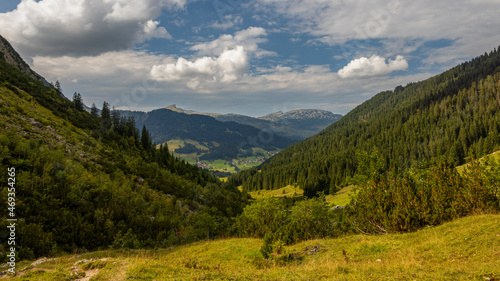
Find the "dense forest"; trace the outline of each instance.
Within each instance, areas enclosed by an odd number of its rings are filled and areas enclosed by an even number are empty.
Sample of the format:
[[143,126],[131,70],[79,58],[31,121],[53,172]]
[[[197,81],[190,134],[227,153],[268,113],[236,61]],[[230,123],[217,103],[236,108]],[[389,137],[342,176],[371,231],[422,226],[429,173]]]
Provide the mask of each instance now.
[[341,119],[317,135],[300,143],[294,144],[266,162],[260,167],[242,172],[232,177],[230,181],[236,184],[242,184],[245,190],[274,189],[289,185],[297,185],[304,188],[306,196],[315,196],[317,192],[334,193],[339,186],[355,183],[359,164],[357,160],[361,154],[369,155],[373,153],[380,154],[380,170],[385,171],[392,169],[401,170],[411,167],[427,167],[444,161],[451,166],[462,164],[470,157],[477,158],[500,148],[500,50],[495,49],[490,52],[455,67],[444,73],[420,82],[397,87],[392,91],[382,92],[357,107]]
[[[17,249],[20,259],[27,259],[66,252],[78,252],[112,247],[119,248],[160,247],[226,235],[231,222],[231,218],[241,212],[247,201],[247,196],[232,186],[221,182],[212,175],[173,157],[165,146],[155,150],[150,134],[145,127],[141,132],[135,127],[135,119],[122,117],[105,102],[99,115],[94,105],[90,113],[84,110],[81,95],[75,92],[72,101],[64,97],[59,83],[47,88],[41,80],[36,80],[5,60],[6,54],[2,53],[0,57],[0,163],[1,201],[7,202],[7,188],[8,168],[15,168],[15,216],[20,219],[17,224]],[[2,209],[1,216],[7,218],[7,207]],[[0,227],[6,229],[7,222],[3,220]],[[1,240],[6,241],[5,231]]]

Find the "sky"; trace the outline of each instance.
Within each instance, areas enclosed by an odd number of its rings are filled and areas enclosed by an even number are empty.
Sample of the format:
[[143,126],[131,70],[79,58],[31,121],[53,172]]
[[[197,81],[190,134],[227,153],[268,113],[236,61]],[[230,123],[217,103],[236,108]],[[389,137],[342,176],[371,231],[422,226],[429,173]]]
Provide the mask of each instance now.
[[0,5],[0,34],[8,40],[34,70],[52,82],[59,81],[66,96],[71,98],[74,92],[81,93],[85,104],[101,107],[104,100],[119,109],[148,111],[174,104],[181,108],[203,112],[232,113],[260,116],[273,112],[300,109],[322,109],[344,114],[381,91],[393,90],[396,86],[423,80],[500,46],[500,0],[369,0],[141,0],[1,0]]

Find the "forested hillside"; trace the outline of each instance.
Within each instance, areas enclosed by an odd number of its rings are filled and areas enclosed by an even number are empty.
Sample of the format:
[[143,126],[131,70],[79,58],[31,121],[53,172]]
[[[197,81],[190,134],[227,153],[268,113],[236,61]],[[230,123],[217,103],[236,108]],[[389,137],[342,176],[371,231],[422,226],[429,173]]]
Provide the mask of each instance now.
[[301,109],[284,112],[280,111],[259,117],[253,117],[237,114],[202,113],[194,111],[181,109],[174,104],[165,108],[177,112],[192,115],[203,115],[212,117],[223,122],[234,122],[276,133],[276,135],[296,140],[301,140],[313,136],[333,123],[341,119],[342,115],[323,110],[313,109]]
[[242,185],[246,190],[269,189],[279,188],[288,185],[299,185],[305,189],[305,194],[311,196],[319,191],[334,192],[338,186],[347,184],[360,168],[356,159],[369,157],[379,159],[380,170],[395,170],[418,166],[423,167],[445,161],[450,165],[458,165],[463,163],[467,157],[480,157],[500,148],[500,51],[496,49],[490,52],[464,63],[444,73],[420,82],[396,87],[394,91],[382,92],[357,107],[343,118],[312,138],[289,147],[256,169],[245,171],[232,177],[231,181]]
[[[73,101],[67,100],[55,87],[47,87],[39,80],[35,80],[19,68],[9,63],[0,55],[0,162],[1,202],[7,202],[8,167],[15,169],[15,208],[11,210],[18,219],[16,243],[18,259],[27,259],[66,252],[78,252],[110,247],[119,248],[160,247],[224,235],[231,222],[230,218],[241,212],[248,199],[234,187],[220,182],[217,178],[171,156],[167,147],[155,149],[148,131],[144,129],[141,134],[136,128],[134,119],[121,116],[118,111],[110,110],[106,102],[99,116],[94,109],[91,114],[84,110],[81,96],[75,92]],[[15,52],[2,38],[2,48]],[[3,218],[8,218],[7,206],[0,213]],[[0,251],[6,252],[6,244],[2,243]],[[6,229],[7,221],[3,220],[0,227]]]
[[264,131],[248,125],[240,124],[233,122],[221,122],[210,116],[198,115],[194,114],[190,115],[173,111],[165,108],[146,112],[123,111],[122,114],[134,117],[138,127],[146,126],[151,133],[152,140],[156,143],[159,144],[175,139],[188,140],[193,140],[204,144],[209,148],[209,152],[201,151],[193,151],[200,154],[199,160],[210,160],[223,159],[230,160],[241,155],[252,155],[252,148],[258,147],[270,151],[284,148],[295,142],[294,140],[276,135],[269,130]]

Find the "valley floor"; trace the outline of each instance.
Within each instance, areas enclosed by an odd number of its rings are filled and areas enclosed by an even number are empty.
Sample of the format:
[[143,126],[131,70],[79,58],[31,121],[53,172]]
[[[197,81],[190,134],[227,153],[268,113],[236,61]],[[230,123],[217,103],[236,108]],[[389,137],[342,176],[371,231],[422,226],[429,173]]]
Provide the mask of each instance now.
[[77,275],[81,276],[79,280],[327,280],[500,280],[500,215],[480,215],[463,218],[440,226],[427,228],[414,233],[377,236],[354,235],[335,239],[313,240],[286,247],[287,253],[295,253],[303,259],[280,264],[262,259],[259,251],[263,240],[257,239],[238,238],[196,243],[162,250],[104,251],[61,257],[44,261],[18,263],[18,275],[14,277],[2,276],[10,280],[74,280]]

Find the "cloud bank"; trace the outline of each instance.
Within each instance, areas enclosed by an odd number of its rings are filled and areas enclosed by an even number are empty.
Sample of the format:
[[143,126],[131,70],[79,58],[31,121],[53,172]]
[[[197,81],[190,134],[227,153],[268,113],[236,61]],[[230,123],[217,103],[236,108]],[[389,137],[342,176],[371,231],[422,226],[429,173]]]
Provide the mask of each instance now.
[[153,38],[172,38],[164,27],[158,27],[159,22],[154,20],[161,14],[162,9],[176,9],[183,8],[186,0],[96,0],[92,1],[78,0],[22,0],[15,10],[7,13],[0,14],[0,26],[3,34],[25,57],[44,56],[60,56],[67,55],[71,56],[98,55],[106,52],[130,49],[134,43],[140,43]]

